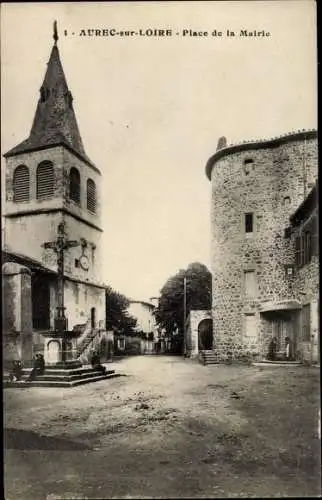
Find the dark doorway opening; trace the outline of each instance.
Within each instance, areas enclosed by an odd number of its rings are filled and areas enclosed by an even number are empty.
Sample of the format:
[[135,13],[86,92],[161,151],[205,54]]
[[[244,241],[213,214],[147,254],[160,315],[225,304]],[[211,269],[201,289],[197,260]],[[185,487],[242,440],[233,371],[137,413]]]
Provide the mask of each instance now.
[[91,328],[95,328],[96,326],[96,310],[94,306],[92,309],[91,307]]
[[199,351],[202,350],[211,350],[213,346],[213,324],[212,319],[204,319],[199,323],[198,328],[198,347]]
[[40,274],[36,274],[32,276],[32,320],[33,328],[39,330],[50,330],[50,296],[49,281],[47,276]]
[[[269,341],[266,352],[264,353],[265,359],[271,359],[272,354],[270,351],[271,340],[275,338],[275,352],[274,356],[276,360],[288,360],[292,361],[297,359],[297,346],[301,323],[302,323],[299,310],[281,310],[275,311],[262,312],[262,318],[269,322],[266,327],[269,334]],[[287,355],[287,345],[289,345]]]

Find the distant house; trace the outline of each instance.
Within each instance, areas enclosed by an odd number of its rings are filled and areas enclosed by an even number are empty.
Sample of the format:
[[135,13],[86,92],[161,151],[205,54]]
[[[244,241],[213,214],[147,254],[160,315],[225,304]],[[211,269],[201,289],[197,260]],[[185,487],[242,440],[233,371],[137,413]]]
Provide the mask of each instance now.
[[155,307],[152,303],[143,301],[135,300],[131,300],[128,309],[129,314],[137,319],[136,331],[143,332],[147,334],[151,333],[156,334],[156,324],[154,315]]

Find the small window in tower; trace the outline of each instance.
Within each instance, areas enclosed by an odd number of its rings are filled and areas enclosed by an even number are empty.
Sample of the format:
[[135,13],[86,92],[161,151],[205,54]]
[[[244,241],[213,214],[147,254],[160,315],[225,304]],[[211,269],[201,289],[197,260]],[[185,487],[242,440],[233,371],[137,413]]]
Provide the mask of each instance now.
[[285,196],[283,200],[283,205],[286,206],[290,205],[291,201],[291,198],[289,196]]
[[13,201],[17,203],[18,202],[24,202],[29,201],[30,191],[30,184],[29,169],[24,165],[19,165],[15,170],[13,176]]
[[254,168],[254,160],[250,158],[246,158],[244,161],[244,169],[245,175],[249,175],[252,171]]
[[54,193],[54,171],[52,162],[48,161],[44,161],[38,165],[37,169],[36,180],[37,184],[36,185],[36,195],[38,200],[46,199],[52,197]]
[[246,341],[249,341],[256,342],[256,341],[258,337],[258,327],[256,318],[255,314],[251,313],[246,313],[244,316],[244,337]]
[[80,204],[80,175],[78,170],[74,167],[72,167],[70,171],[69,182],[69,195],[70,199],[74,201],[75,203]]
[[248,233],[253,233],[253,213],[246,213],[245,216],[245,232]]
[[73,97],[71,92],[69,91],[68,90],[67,98],[68,104],[71,109],[73,106]]
[[288,278],[293,276],[294,274],[295,268],[294,270],[294,265],[285,265],[285,273],[287,278],[288,276]]
[[244,272],[244,293],[246,297],[255,297],[257,294],[257,287],[256,274],[254,270],[247,270],[245,271]]
[[96,213],[96,187],[95,183],[92,179],[88,179],[87,182],[87,210],[93,213]]
[[48,99],[49,95],[49,89],[45,87],[41,87],[40,92],[40,96],[41,96],[40,98],[41,102],[45,102]]

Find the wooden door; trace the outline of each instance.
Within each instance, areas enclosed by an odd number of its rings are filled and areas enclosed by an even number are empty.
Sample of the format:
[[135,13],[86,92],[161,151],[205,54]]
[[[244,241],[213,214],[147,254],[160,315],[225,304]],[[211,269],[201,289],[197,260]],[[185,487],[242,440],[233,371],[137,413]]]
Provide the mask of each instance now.
[[32,316],[33,328],[39,330],[48,330],[50,327],[50,296],[49,283],[48,279],[45,275],[41,274],[37,274],[32,277]]

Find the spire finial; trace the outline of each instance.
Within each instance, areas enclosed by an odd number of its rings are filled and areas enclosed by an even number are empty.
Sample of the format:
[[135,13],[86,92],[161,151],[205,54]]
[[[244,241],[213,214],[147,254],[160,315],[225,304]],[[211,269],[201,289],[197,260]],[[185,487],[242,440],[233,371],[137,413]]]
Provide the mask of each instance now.
[[58,35],[57,26],[57,22],[55,19],[53,27],[54,34],[53,32],[53,38],[55,42],[55,46],[56,45],[59,38]]

